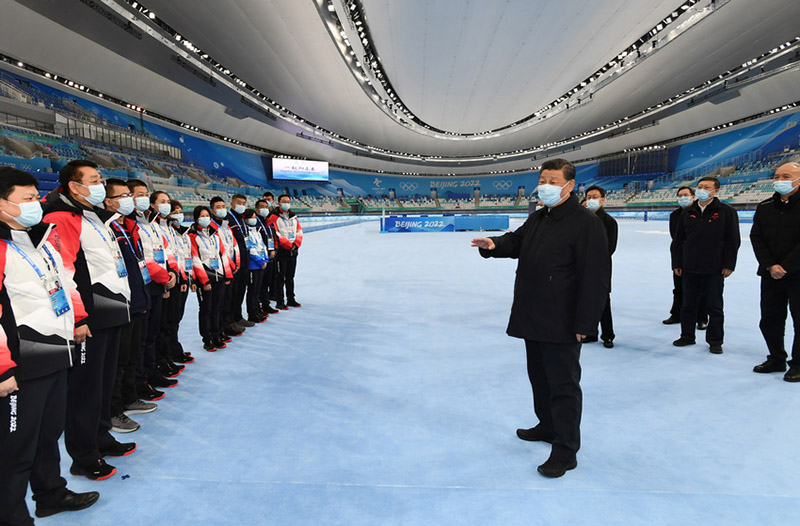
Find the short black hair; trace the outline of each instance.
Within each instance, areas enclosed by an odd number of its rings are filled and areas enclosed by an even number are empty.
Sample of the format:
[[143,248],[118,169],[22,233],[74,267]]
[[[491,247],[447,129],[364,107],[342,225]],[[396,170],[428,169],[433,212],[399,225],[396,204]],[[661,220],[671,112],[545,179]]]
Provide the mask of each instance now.
[[274,199],[274,196],[269,190],[262,195],[263,198],[269,197],[273,197]]
[[155,191],[150,194],[150,204],[154,204],[158,198],[162,195],[166,195],[169,199],[169,194],[163,191]]
[[127,182],[128,188],[132,191],[137,187],[143,187],[149,191],[149,189],[147,185],[143,181],[136,179],[129,179]]
[[124,180],[116,178],[111,178],[104,181],[106,191],[106,197],[110,197],[113,188],[119,186],[125,187],[130,192],[130,188]]
[[248,219],[257,215],[255,210],[251,208],[247,208],[243,214],[242,215],[244,219]]
[[230,198],[232,202],[235,199],[241,199],[246,201],[246,197],[242,194],[239,193],[232,195],[231,198]]
[[267,201],[263,199],[260,199],[255,202],[255,207],[258,207],[259,204],[262,203],[266,205],[267,205]]
[[86,160],[73,160],[63,166],[59,172],[59,182],[63,189],[66,189],[69,182],[80,179],[80,168],[87,167],[97,169],[98,165],[92,161]]
[[213,207],[216,203],[220,202],[224,203],[224,200],[219,196],[215,196],[211,198],[209,203],[210,207]]
[[591,186],[585,190],[585,195],[588,195],[589,192],[595,190],[599,191],[600,194],[602,198],[606,198],[606,191],[601,187],[596,185],[592,185],[594,186]]
[[177,200],[171,198],[170,202],[171,208],[171,212],[174,212],[175,209],[180,208],[183,210],[183,206],[181,202]]
[[209,216],[211,216],[212,215],[210,210],[208,206],[203,205],[199,205],[194,208],[193,214],[194,222],[197,223],[201,212],[205,211],[208,212]]
[[545,170],[561,170],[566,180],[570,181],[575,179],[576,173],[575,166],[570,162],[564,159],[558,159],[548,160],[543,163],[541,167],[540,173]]
[[692,196],[696,195],[695,194],[695,190],[694,188],[690,186],[685,185],[680,187],[677,190],[676,195],[679,195],[682,190],[689,190]]
[[291,196],[287,194],[283,193],[285,194],[281,194],[278,198],[278,202],[280,203],[281,199],[285,197],[290,199],[291,201]]
[[718,178],[710,176],[707,176],[702,178],[697,182],[709,181],[713,182],[716,190],[720,189],[721,184]]
[[6,200],[13,191],[15,186],[35,186],[38,191],[39,185],[38,180],[32,175],[28,173],[12,167],[0,167],[0,198]]

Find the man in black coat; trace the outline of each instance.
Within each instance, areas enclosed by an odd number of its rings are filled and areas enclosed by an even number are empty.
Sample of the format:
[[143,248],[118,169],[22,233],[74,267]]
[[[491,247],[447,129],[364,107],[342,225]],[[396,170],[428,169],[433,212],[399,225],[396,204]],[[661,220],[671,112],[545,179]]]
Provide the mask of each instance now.
[[[680,219],[681,213],[693,203],[695,194],[694,189],[689,186],[682,186],[677,190],[677,195],[679,207],[672,212],[669,217],[669,226],[671,239],[674,240]],[[680,323],[680,314],[683,302],[683,296],[682,277],[673,272],[673,302],[670,312],[670,317],[661,322],[667,325]],[[697,312],[697,328],[704,331],[707,327],[708,319],[705,295],[701,293],[701,296]]]
[[518,258],[513,304],[507,332],[510,336],[525,339],[528,373],[533,391],[534,409],[540,423],[534,428],[517,430],[518,437],[524,440],[549,442],[553,445],[550,457],[537,470],[546,477],[558,477],[577,466],[576,454],[580,446],[580,425],[582,406],[582,394],[579,383],[581,374],[579,361],[582,338],[595,331],[608,294],[610,272],[607,240],[602,223],[595,215],[579,205],[578,199],[571,193],[575,186],[575,167],[561,158],[543,163],[538,186],[539,197],[545,207],[533,213],[519,229],[498,237],[473,239],[472,246],[479,247],[482,257]]
[[[618,225],[615,219],[608,214],[603,207],[605,202],[606,193],[604,189],[598,186],[592,186],[586,190],[586,206],[589,210],[593,211],[603,224],[608,242],[609,266],[609,272],[611,272],[611,266],[610,259],[614,252],[617,246],[618,236]],[[605,348],[613,348],[613,341],[615,337],[610,302],[610,288],[607,296],[606,304],[600,319],[600,324],[601,330],[600,337]],[[586,337],[582,343],[597,342],[597,331],[592,335]]]
[[228,224],[238,245],[241,259],[241,267],[235,272],[233,280],[229,317],[226,321],[227,325],[236,324],[247,327],[251,327],[255,324],[243,318],[242,307],[248,284],[248,269],[247,264],[249,251],[247,241],[248,234],[246,221],[243,216],[246,208],[246,197],[242,194],[234,194],[231,198],[231,208],[227,217]]
[[788,305],[790,309],[795,329],[789,370],[784,376],[784,380],[791,382],[800,382],[800,336],[796,333],[800,322],[800,293],[800,204],[800,193],[798,189],[800,182],[800,160],[796,159],[780,164],[774,175],[775,195],[757,206],[750,235],[751,242],[758,262],[758,274],[761,278],[761,314],[760,327],[770,353],[764,363],[753,367],[756,373],[785,372],[787,354],[784,348],[784,336]]
[[721,355],[724,335],[724,323],[723,300],[724,279],[731,275],[735,268],[738,250],[741,243],[737,211],[730,206],[721,202],[715,195],[719,193],[720,183],[716,177],[703,177],[697,184],[696,201],[682,212],[674,240],[671,245],[672,265],[675,275],[682,276],[684,297],[681,312],[681,337],[672,343],[676,346],[686,346],[695,344],[695,326],[700,295],[706,293],[709,321],[705,337],[712,353]]

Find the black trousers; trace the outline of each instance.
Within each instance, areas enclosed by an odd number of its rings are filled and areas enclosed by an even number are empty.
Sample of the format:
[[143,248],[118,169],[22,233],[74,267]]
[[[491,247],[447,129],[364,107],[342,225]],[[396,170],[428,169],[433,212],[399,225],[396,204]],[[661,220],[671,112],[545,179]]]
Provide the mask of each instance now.
[[800,278],[787,276],[776,281],[770,277],[761,277],[761,297],[760,301],[761,317],[759,326],[769,350],[769,357],[779,361],[786,361],[787,355],[784,344],[787,313],[787,305],[791,313],[794,333],[790,366],[800,365],[800,336],[797,331],[800,326]]
[[25,500],[28,484],[30,484],[34,499],[41,507],[50,507],[62,499],[66,493],[66,480],[60,476],[60,457],[58,441],[64,429],[67,392],[67,369],[44,377],[17,382],[20,390],[0,399],[0,480],[3,486],[0,492],[0,525],[33,525]]
[[176,347],[179,347],[178,336],[179,325],[182,318],[186,299],[188,292],[181,292],[180,289],[184,283],[178,283],[170,292],[169,297],[165,299],[163,304],[160,330],[157,342],[158,342],[157,348],[160,353],[158,357],[159,363],[171,361],[177,358],[178,351]]
[[228,322],[227,324],[233,323],[243,319],[242,308],[249,279],[249,272],[247,266],[249,257],[246,252],[243,256],[243,265],[235,275],[232,284],[231,298]]
[[254,318],[258,317],[261,306],[260,296],[262,291],[263,280],[265,269],[257,269],[253,270],[249,270],[249,280],[246,297],[247,305],[248,318]]
[[277,291],[278,303],[284,303],[284,286],[285,288],[285,296],[287,301],[295,301],[294,281],[297,264],[297,255],[292,256],[281,256],[276,258],[279,277],[278,281],[279,285]]
[[222,329],[221,312],[226,286],[222,280],[218,281],[210,280],[211,290],[204,290],[202,286],[197,286],[197,291],[199,307],[199,331],[204,341],[218,337],[221,333]]
[[179,338],[179,326],[185,314],[185,308],[189,293],[189,287],[192,285],[189,282],[186,292],[179,292],[179,301],[175,312],[176,318],[174,326],[174,330],[171,330],[169,346],[171,355],[174,360],[182,357],[184,351]]
[[603,341],[613,341],[615,337],[613,326],[613,321],[611,309],[610,295],[609,293],[600,321],[600,329],[601,327],[600,338]]
[[141,367],[139,370],[138,379],[141,384],[145,383],[157,372],[158,362],[158,338],[163,308],[163,286],[151,283],[150,290],[151,307],[146,316],[143,322],[142,331],[142,358]]
[[233,321],[231,315],[231,309],[233,286],[233,282],[224,285],[221,292],[222,298],[220,317],[220,322],[223,327],[228,327]]
[[[673,303],[670,312],[670,317],[680,319],[683,302],[683,278],[672,272],[674,288],[673,289]],[[705,296],[701,294],[700,300],[697,311],[697,323],[707,323],[708,319],[707,308],[707,302]]]
[[262,278],[262,283],[260,297],[260,301],[262,308],[268,308],[271,297],[271,290],[273,287],[276,264],[274,258],[269,260],[267,266],[264,270]]
[[69,371],[65,432],[65,443],[67,451],[75,463],[82,466],[93,464],[100,458],[98,437],[108,435],[110,424],[111,400],[115,379],[121,327],[92,330],[93,337],[86,340],[85,349],[80,350],[78,360]]
[[131,322],[121,328],[119,352],[116,377],[112,394],[111,407],[111,416],[117,416],[125,410],[125,406],[134,402],[138,399],[137,390],[137,371],[140,360],[143,322],[146,313],[131,314]]
[[559,460],[568,461],[574,460],[580,447],[580,424],[582,412],[582,392],[580,387],[581,369],[579,361],[581,346],[580,342],[570,343],[548,343],[525,340],[526,348],[528,374],[533,393],[534,410],[543,431],[554,436],[551,456]]
[[701,296],[706,296],[708,316],[708,326],[706,332],[706,342],[712,345],[722,345],[724,338],[724,321],[723,300],[724,278],[721,273],[710,275],[689,273],[683,272],[683,305],[681,311],[681,338],[695,340],[695,329],[698,316],[698,308]]

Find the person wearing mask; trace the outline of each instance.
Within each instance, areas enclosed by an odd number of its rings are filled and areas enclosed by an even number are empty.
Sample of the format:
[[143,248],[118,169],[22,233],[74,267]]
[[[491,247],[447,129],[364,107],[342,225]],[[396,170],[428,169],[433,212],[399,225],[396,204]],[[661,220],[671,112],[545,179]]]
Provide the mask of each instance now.
[[[142,324],[150,305],[150,296],[148,286],[150,278],[145,259],[140,247],[134,244],[130,235],[124,225],[124,219],[134,211],[133,195],[125,181],[111,178],[105,181],[106,197],[104,203],[105,209],[119,215],[110,225],[129,271],[127,277],[131,295],[130,305],[131,319],[121,330],[116,376],[112,393],[111,408],[110,430],[120,433],[134,432],[141,426],[127,415],[125,411],[134,411],[139,414],[155,411],[157,405],[139,400],[137,388],[137,375],[138,365],[141,358]],[[102,424],[99,440],[101,445],[111,437]]]
[[173,230],[177,261],[180,272],[181,280],[174,299],[175,305],[168,311],[171,317],[167,320],[168,326],[166,330],[169,353],[173,361],[179,364],[194,363],[191,354],[184,351],[179,339],[179,327],[185,312],[185,306],[190,287],[194,293],[192,282],[192,264],[191,245],[188,235],[188,227],[184,226],[184,215],[182,205],[178,200],[170,200],[171,210],[169,218],[170,225]]
[[522,440],[552,443],[550,458],[537,468],[544,477],[556,478],[577,467],[577,455],[580,445],[580,423],[582,410],[581,371],[579,362],[582,338],[596,330],[610,287],[610,262],[607,239],[603,225],[596,215],[580,205],[572,191],[575,186],[575,167],[563,158],[544,162],[539,177],[538,195],[545,207],[531,214],[525,223],[517,230],[498,237],[472,239],[472,246],[479,248],[482,257],[518,258],[513,304],[507,332],[510,336],[525,339],[528,374],[533,392],[534,409],[540,423],[531,429],[517,429],[517,436]]
[[218,232],[216,224],[212,222],[209,207],[198,206],[193,211],[194,221],[188,232],[191,244],[193,280],[196,286],[199,308],[199,329],[205,350],[211,352],[227,347],[222,339],[223,329],[221,317],[225,283],[230,281],[232,277],[229,266],[223,262],[227,257],[225,246]]
[[[291,197],[283,193],[278,199],[280,210],[273,212],[270,217],[269,224],[274,226],[278,237],[278,248],[276,256],[278,280],[278,288],[276,292],[279,299],[276,308],[282,310],[287,310],[287,306],[300,308],[301,304],[296,301],[294,281],[296,272],[298,252],[303,240],[302,228],[295,213],[291,209]],[[284,303],[284,287],[286,301]]]
[[[240,252],[238,243],[229,222],[229,213],[222,197],[215,196],[210,201],[210,205],[213,216],[212,220],[223,243],[227,256],[222,262],[230,266],[227,270],[232,276],[236,276],[241,265],[244,260]],[[232,337],[240,336],[246,328],[245,324],[232,321],[231,309],[233,293],[233,278],[225,281],[223,289],[222,312],[222,322],[225,334]],[[248,321],[247,326],[252,326]]]
[[152,223],[164,241],[165,258],[170,275],[175,277],[175,286],[168,291],[164,298],[163,306],[156,339],[156,349],[159,372],[168,378],[175,378],[184,370],[185,366],[177,364],[172,360],[170,340],[170,324],[176,320],[178,304],[175,300],[180,301],[180,295],[186,292],[188,288],[185,278],[181,273],[181,268],[178,262],[180,247],[175,240],[175,231],[172,227],[168,218],[171,212],[170,196],[164,191],[155,191],[150,194],[151,207],[154,218]]
[[73,364],[73,345],[82,344],[91,332],[84,322],[87,314],[72,278],[65,269],[57,246],[60,240],[53,224],[42,223],[42,208],[39,202],[38,181],[29,174],[6,166],[0,169],[0,480],[4,481],[0,495],[0,525],[33,525],[26,502],[27,486],[31,487],[37,518],[87,508],[99,500],[98,492],[75,493],[67,489],[67,484],[60,472],[60,454],[58,441],[64,429],[66,407],[68,370]]
[[157,215],[151,207],[151,194],[146,184],[141,181],[133,179],[127,182],[134,199],[135,211],[126,217],[125,224],[134,244],[141,245],[151,280],[149,286],[150,308],[142,323],[142,358],[138,373],[139,395],[145,401],[153,402],[164,397],[164,392],[157,389],[172,388],[178,384],[177,380],[167,377],[158,369],[157,342],[165,297],[177,282],[177,275],[169,271],[165,246],[166,242],[154,223]]
[[[617,246],[618,234],[618,225],[615,219],[608,214],[604,208],[606,193],[604,189],[598,186],[591,186],[586,191],[586,208],[593,212],[602,222],[604,226],[608,242],[608,250],[609,258],[613,256]],[[601,330],[600,337],[605,348],[614,348],[613,341],[615,337],[610,302],[610,287],[607,299],[606,304],[600,319],[600,326]],[[596,330],[593,336],[587,336],[582,343],[597,342]],[[608,263],[611,272],[611,258]],[[609,284],[611,281],[611,276],[609,276]]]
[[242,308],[244,301],[249,278],[248,267],[247,226],[243,216],[246,209],[246,197],[241,194],[235,194],[231,197],[230,209],[227,219],[228,226],[230,227],[237,244],[241,260],[241,271],[236,272],[233,279],[230,308],[228,312],[228,324],[236,324],[247,327],[254,326],[253,322],[244,319]]
[[[258,220],[265,245],[267,248],[269,260],[263,274],[260,298],[261,309],[265,315],[273,314],[280,311],[270,306],[270,297],[274,283],[276,266],[274,259],[276,255],[276,234],[274,225],[269,224],[269,216],[271,212],[270,202],[265,199],[261,199],[255,203]],[[273,196],[268,191],[265,195]]]
[[248,209],[242,214],[247,226],[247,246],[249,254],[249,278],[246,297],[248,320],[254,323],[262,323],[268,318],[261,310],[260,296],[262,289],[262,278],[268,262],[268,253],[260,225],[255,210]]
[[681,213],[675,237],[671,245],[672,263],[675,274],[682,277],[684,298],[681,313],[681,336],[672,344],[681,347],[695,344],[695,327],[700,294],[705,291],[709,320],[705,338],[712,354],[723,354],[724,327],[723,295],[724,279],[730,276],[735,268],[738,250],[741,243],[737,211],[730,206],[721,202],[716,196],[720,187],[720,181],[713,177],[704,177],[699,180],[695,194],[698,199]]
[[268,191],[263,194],[262,198],[266,205],[266,206],[270,213],[277,208],[275,201],[274,194]]
[[101,449],[98,443],[102,420],[110,423],[111,400],[116,374],[121,328],[130,322],[129,302],[130,292],[127,277],[128,270],[110,225],[119,215],[99,208],[107,195],[96,164],[90,161],[76,160],[64,165],[59,174],[60,185],[45,198],[45,221],[58,225],[60,250],[66,271],[75,283],[87,312],[86,320],[92,335],[82,345],[76,361],[68,374],[68,386],[65,437],[66,448],[73,461],[69,473],[95,480],[108,479],[117,470],[105,462],[104,457],[128,455],[136,449],[136,443],[120,443],[115,440],[105,445],[107,449]]
[[[694,189],[689,186],[681,186],[677,192],[678,208],[671,213],[669,217],[670,238],[674,240],[680,217],[683,210],[689,207],[694,201]],[[682,278],[673,272],[673,302],[669,317],[661,322],[666,325],[680,323],[680,313],[683,301],[683,295]],[[701,292],[700,301],[698,305],[697,326],[698,330],[704,330],[707,328],[708,320],[705,294]]]
[[760,203],[756,209],[750,234],[750,238],[758,264],[757,274],[761,277],[760,328],[769,352],[766,361],[754,367],[756,373],[786,372],[787,354],[784,346],[787,306],[791,313],[794,330],[791,359],[784,380],[788,382],[800,382],[800,337],[797,332],[800,327],[800,252],[800,194],[800,159],[794,158],[781,163],[775,170],[773,182],[775,193],[772,197]]

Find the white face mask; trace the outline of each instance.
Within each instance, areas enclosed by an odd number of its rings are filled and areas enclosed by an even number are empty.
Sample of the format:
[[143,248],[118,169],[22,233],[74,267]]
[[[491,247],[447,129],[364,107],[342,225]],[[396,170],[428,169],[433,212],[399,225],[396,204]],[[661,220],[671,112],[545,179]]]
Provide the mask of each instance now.
[[290,203],[281,203],[281,205],[280,206],[283,211],[289,211],[291,206]]
[[234,205],[233,209],[236,213],[240,215],[244,213],[246,209],[247,208],[243,205],[240,204],[235,206]]
[[91,185],[84,185],[76,182],[77,185],[88,188],[91,193],[87,196],[83,196],[87,201],[94,206],[98,206],[104,202],[106,194],[104,185],[100,183]]
[[269,208],[260,208],[258,211],[258,215],[259,215],[262,217],[267,217],[269,214]]
[[257,219],[255,218],[250,218],[246,220],[248,225],[251,226],[256,226],[257,224]]
[[136,209],[142,212],[144,212],[148,210],[150,206],[150,202],[149,197],[145,196],[141,196],[134,199]]
[[39,201],[30,201],[19,203],[15,203],[11,201],[5,200],[7,202],[16,205],[19,209],[21,213],[17,216],[13,216],[6,212],[6,214],[13,218],[18,224],[26,228],[34,226],[40,223],[43,215],[43,210]]
[[198,218],[197,222],[199,226],[203,228],[207,228],[210,224],[211,218],[208,216],[203,216]]
[[538,187],[538,194],[540,199],[545,206],[551,207],[559,203],[562,199],[561,192],[565,186],[569,184],[569,181],[565,185],[561,186],[546,184],[540,184]]
[[124,197],[118,199],[118,213],[122,214],[122,215],[126,216],[132,213],[134,209],[134,201],[132,197]]
[[600,207],[600,199],[588,199],[586,202],[587,208],[592,211],[598,210]]
[[228,216],[228,212],[226,208],[218,208],[220,209],[215,209],[214,212],[217,217],[221,219],[223,219]]
[[157,205],[157,208],[159,215],[165,218],[169,215],[171,211],[171,207],[170,203],[161,203]]

